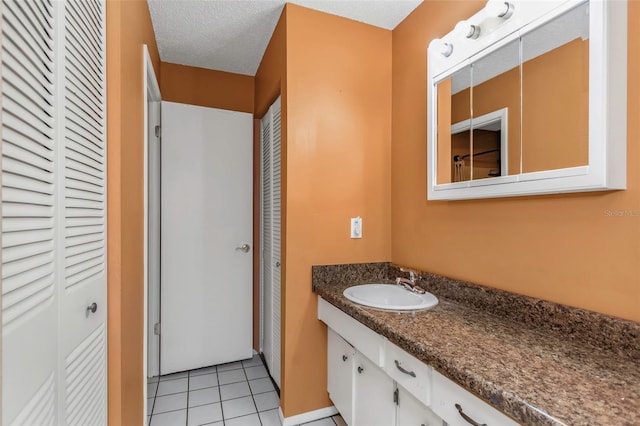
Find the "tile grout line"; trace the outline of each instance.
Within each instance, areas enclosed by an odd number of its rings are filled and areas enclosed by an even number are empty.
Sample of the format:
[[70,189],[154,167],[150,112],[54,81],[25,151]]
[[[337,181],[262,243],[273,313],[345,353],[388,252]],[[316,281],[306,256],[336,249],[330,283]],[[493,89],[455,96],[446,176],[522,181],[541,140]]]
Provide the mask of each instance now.
[[159,375],[157,385],[155,390],[153,398],[153,402],[150,416],[149,421],[149,426],[151,425],[151,422],[153,414],[153,410],[155,409],[155,405],[158,391],[160,382],[160,377]]
[[[251,396],[262,395],[276,391],[270,390],[270,391],[251,393],[249,395],[238,396],[236,397],[225,399],[224,402],[229,401],[245,398]],[[211,405],[222,402],[222,400],[218,401],[210,402],[195,405],[189,408],[201,407],[202,406]],[[218,386],[212,386],[205,388],[190,390],[189,392],[193,391],[194,392],[214,388]],[[187,393],[186,391],[185,392],[181,392],[165,395],[158,396],[161,397],[177,395],[183,393]],[[170,412],[177,411],[181,410],[182,408],[171,410],[156,414],[162,414],[166,412]],[[272,408],[263,410],[258,412],[268,411],[278,409],[277,408]],[[247,383],[246,382],[235,382],[231,384]],[[250,392],[252,390],[249,388]]]
[[221,392],[221,387],[218,367],[217,365],[215,369],[216,371],[216,381],[218,385],[218,391],[220,403],[220,407],[222,418],[222,420],[223,426],[225,425],[225,421],[223,404]]
[[243,362],[242,364],[242,368],[246,379],[247,385],[249,388],[251,399],[256,410],[255,412],[258,419],[260,426],[263,426],[262,421],[260,417],[258,408],[254,396],[253,391],[250,386],[249,379]]
[[185,426],[188,426],[189,412],[189,397],[190,389],[191,373],[191,369],[187,374],[187,389],[186,408],[185,406],[186,413]]

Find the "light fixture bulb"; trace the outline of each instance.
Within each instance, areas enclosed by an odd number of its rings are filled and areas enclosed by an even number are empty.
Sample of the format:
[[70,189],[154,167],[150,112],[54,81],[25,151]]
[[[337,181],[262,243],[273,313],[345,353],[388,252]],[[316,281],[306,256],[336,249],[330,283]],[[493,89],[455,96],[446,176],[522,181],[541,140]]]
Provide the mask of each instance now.
[[440,52],[443,56],[448,57],[452,54],[453,50],[453,44],[446,42],[442,42],[439,49]]
[[464,36],[466,38],[472,39],[476,39],[479,37],[481,29],[479,25],[470,24],[466,21],[461,21],[454,27],[454,32],[460,36]]
[[488,15],[499,18],[506,19],[510,18],[513,15],[515,8],[514,4],[512,2],[503,0],[489,0],[486,4],[485,9]]

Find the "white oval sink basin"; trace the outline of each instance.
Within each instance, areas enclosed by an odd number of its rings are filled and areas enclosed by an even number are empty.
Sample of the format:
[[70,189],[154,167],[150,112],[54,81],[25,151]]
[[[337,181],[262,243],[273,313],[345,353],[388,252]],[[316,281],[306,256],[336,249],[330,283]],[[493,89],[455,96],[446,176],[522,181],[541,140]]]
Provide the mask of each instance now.
[[438,304],[438,299],[431,293],[418,294],[394,284],[364,284],[350,287],[343,291],[343,295],[352,302],[362,305],[379,309],[399,311],[412,310],[418,310],[432,308]]

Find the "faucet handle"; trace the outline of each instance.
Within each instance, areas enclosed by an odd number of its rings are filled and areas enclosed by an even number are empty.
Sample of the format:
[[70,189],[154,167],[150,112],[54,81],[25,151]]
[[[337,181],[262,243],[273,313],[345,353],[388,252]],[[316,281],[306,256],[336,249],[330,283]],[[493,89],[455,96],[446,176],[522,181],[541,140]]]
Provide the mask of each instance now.
[[404,272],[409,273],[410,277],[410,280],[413,282],[417,280],[422,278],[417,272],[411,269],[407,268],[402,268],[401,266],[400,271]]

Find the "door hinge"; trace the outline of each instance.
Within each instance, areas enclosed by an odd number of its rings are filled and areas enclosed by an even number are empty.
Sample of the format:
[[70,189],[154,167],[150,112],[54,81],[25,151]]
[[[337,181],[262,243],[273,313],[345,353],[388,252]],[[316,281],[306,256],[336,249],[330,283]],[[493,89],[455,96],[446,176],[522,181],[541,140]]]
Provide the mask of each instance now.
[[397,387],[394,391],[393,398],[393,402],[397,405],[399,405],[399,390]]
[[160,125],[156,125],[155,128],[155,137],[160,138],[161,136],[161,127]]
[[155,323],[154,326],[154,334],[156,335],[160,335],[160,323]]

